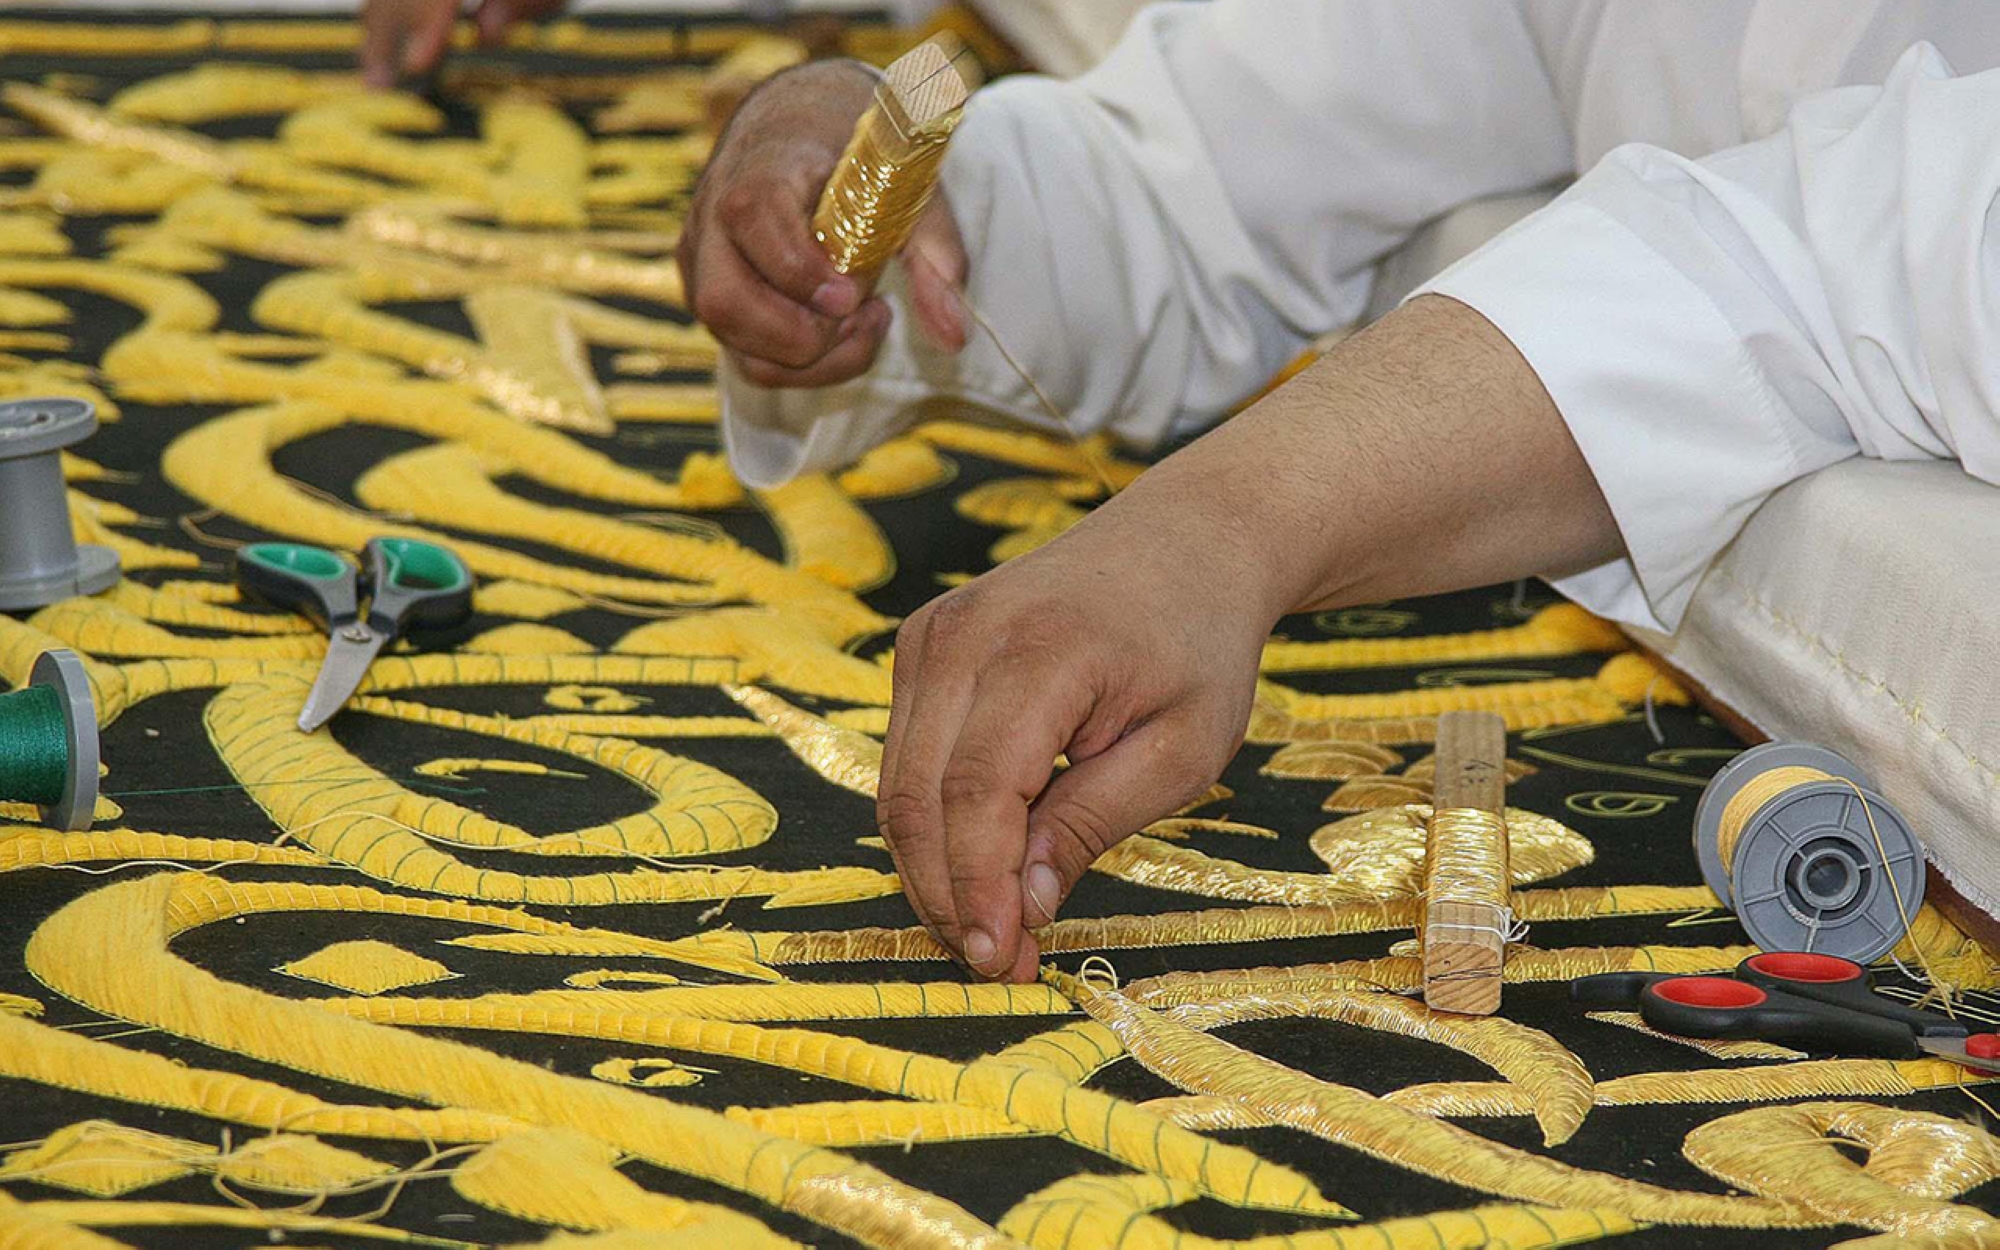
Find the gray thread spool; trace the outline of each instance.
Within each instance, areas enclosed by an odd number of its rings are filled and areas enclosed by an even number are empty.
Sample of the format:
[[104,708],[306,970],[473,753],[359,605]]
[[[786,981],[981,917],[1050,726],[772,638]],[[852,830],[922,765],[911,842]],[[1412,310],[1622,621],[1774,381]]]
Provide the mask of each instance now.
[[21,400],[0,404],[0,611],[34,609],[71,597],[102,592],[117,583],[120,574],[119,559],[109,547],[76,544],[60,464],[59,450],[85,439],[98,428],[93,405],[75,398]]
[[[1736,915],[1753,942],[1766,951],[1812,951],[1868,963],[1892,950],[1920,908],[1926,887],[1923,846],[1899,812],[1874,789],[1868,776],[1836,752],[1808,744],[1771,742],[1744,751],[1716,774],[1703,792],[1695,815],[1694,846],[1705,882]],[[1764,801],[1744,823],[1727,864],[1720,846],[1724,809],[1755,778],[1779,768],[1811,768],[1835,778],[1792,786]]]

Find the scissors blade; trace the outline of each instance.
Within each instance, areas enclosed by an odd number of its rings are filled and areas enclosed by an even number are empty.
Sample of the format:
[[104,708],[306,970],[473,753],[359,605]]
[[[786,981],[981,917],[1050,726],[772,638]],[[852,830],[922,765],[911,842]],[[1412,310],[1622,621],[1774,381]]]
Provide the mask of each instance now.
[[332,634],[328,652],[297,722],[302,731],[312,733],[331,719],[353,695],[365,677],[371,664],[389,640],[389,636],[371,628],[364,622],[356,622],[341,627]]
[[1967,1052],[1965,1039],[1948,1037],[1920,1037],[1917,1042],[1924,1051],[1969,1068],[1987,1072],[2000,1073],[2000,1058],[1982,1058],[1971,1055]]

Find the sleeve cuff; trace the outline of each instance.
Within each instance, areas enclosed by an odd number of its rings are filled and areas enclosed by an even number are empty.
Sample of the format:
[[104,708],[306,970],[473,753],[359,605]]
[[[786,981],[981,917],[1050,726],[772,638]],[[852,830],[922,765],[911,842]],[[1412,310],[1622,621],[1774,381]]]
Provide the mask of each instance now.
[[1684,613],[1704,571],[1768,494],[1803,471],[1776,401],[1737,329],[1694,281],[1624,224],[1573,194],[1526,220],[1414,293],[1447,295],[1477,310],[1511,340],[1545,385],[1605,495],[1627,546],[1627,557],[1556,581],[1559,591],[1611,619],[1671,633]]

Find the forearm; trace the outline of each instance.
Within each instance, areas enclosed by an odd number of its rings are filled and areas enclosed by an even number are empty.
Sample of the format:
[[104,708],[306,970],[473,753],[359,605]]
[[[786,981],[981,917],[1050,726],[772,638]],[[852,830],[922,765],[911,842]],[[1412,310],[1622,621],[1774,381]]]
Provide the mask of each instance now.
[[[1070,888],[1112,843],[1179,807],[1218,776],[1238,747],[1252,708],[1260,653],[1278,616],[1289,610],[1411,594],[1606,558],[1618,550],[1618,534],[1564,423],[1528,366],[1479,314],[1449,299],[1416,300],[1238,418],[1163,462],[1060,538],[942,597],[908,619],[898,633],[895,693],[880,788],[879,815],[906,887],[925,922],[979,974],[1022,981],[1033,977],[1040,948],[1028,930],[1054,918]],[[1052,780],[1050,760],[1061,752],[1071,766]]]
[[1163,462],[1085,524],[1110,534],[1193,535],[1198,546],[1222,553],[1215,574],[1268,622],[1282,614],[1442,591],[1536,574],[1569,572],[1617,557],[1623,546],[1613,516],[1557,409],[1524,359],[1481,314],[1453,300],[1426,296],[1354,338],[1234,419]]

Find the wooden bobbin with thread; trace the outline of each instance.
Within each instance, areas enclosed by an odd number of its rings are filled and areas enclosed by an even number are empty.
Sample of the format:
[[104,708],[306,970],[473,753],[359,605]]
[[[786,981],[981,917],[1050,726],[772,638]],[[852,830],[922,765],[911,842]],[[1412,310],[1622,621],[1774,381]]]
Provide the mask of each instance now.
[[1487,712],[1451,712],[1439,717],[1433,814],[1429,825],[1419,932],[1423,961],[1425,1002],[1435,1010],[1478,1015],[1492,1014],[1500,1006],[1507,935],[1512,923],[1507,831],[1505,821],[1505,721]]
[[870,288],[884,266],[904,248],[933,196],[949,142],[971,90],[955,63],[953,48],[942,38],[923,43],[890,65],[876,88],[875,101],[858,121],[847,148],[825,186],[813,218],[814,235],[836,268]]
[[[884,267],[905,248],[934,196],[949,143],[974,85],[960,71],[956,42],[940,35],[911,50],[888,67],[877,86],[874,102],[858,121],[847,148],[824,187],[812,219],[814,237],[839,272],[855,278],[865,293],[872,290]],[[1072,435],[1107,498],[1120,488],[1077,432],[1068,413],[1055,403],[962,288],[957,294],[967,315],[989,336],[1000,355],[1058,427]]]

